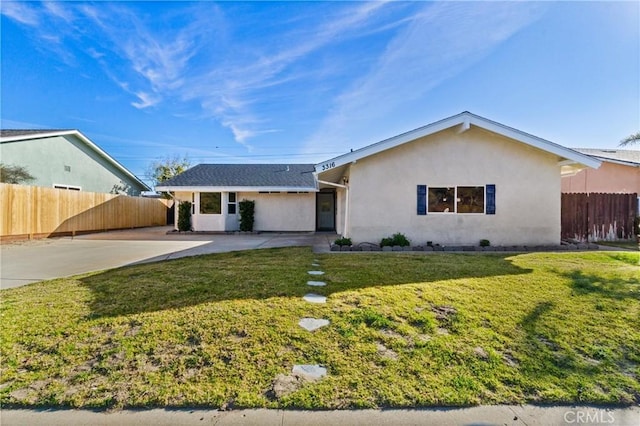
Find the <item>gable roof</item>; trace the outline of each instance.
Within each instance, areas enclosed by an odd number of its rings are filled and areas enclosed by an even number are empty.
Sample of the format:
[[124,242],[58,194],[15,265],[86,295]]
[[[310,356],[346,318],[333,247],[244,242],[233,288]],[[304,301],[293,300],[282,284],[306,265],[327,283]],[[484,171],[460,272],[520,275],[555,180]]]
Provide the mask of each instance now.
[[149,191],[151,188],[120,163],[108,154],[78,130],[55,130],[33,129],[2,129],[0,132],[0,144],[3,143],[26,141],[61,136],[74,136],[108,162],[125,175],[137,183],[143,191]]
[[610,162],[625,165],[640,167],[640,151],[636,150],[624,150],[608,149],[574,148],[574,150],[598,159],[598,160]]
[[0,129],[0,137],[5,138],[14,138],[28,136],[32,136],[41,134],[45,134],[65,132],[71,131],[71,129],[63,129],[65,130],[57,129]]
[[199,164],[176,176],[156,187],[157,191],[185,191],[222,190],[234,192],[239,191],[316,191],[316,185],[313,164]]
[[512,139],[530,146],[555,154],[564,160],[562,166],[581,165],[594,168],[600,167],[600,161],[592,157],[543,139],[465,111],[461,113],[410,131],[339,156],[315,165],[315,169],[318,173],[347,164],[418,139],[459,125],[461,132],[468,130],[472,125]]

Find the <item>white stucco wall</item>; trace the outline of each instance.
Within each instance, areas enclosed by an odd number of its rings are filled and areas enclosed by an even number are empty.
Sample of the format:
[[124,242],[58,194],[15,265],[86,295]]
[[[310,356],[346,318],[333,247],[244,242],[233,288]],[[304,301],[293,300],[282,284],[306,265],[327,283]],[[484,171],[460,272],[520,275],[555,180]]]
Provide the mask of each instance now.
[[315,193],[302,193],[298,194],[282,193],[238,193],[238,201],[246,199],[255,201],[255,219],[254,230],[259,231],[315,231]]
[[[245,199],[255,201],[255,216],[254,231],[315,231],[315,193],[268,193],[264,194],[255,192],[237,192],[237,203]],[[194,203],[192,219],[192,226],[195,231],[235,231],[239,229],[239,204],[236,209],[236,215],[227,214],[228,192],[222,192],[222,215],[199,215],[199,193],[183,192],[177,192],[173,195],[178,202],[189,201]],[[176,213],[176,229],[177,227],[177,208]]]
[[[478,245],[480,239],[489,239],[492,245],[538,244],[558,244],[560,240],[560,168],[557,164],[558,158],[554,155],[474,127],[462,134],[450,129],[359,160],[349,168],[349,216],[348,234],[354,242],[378,242],[383,238],[402,231],[415,245],[430,241],[444,245]],[[428,213],[424,216],[417,215],[417,185],[426,185],[432,187],[496,185],[496,215]]]

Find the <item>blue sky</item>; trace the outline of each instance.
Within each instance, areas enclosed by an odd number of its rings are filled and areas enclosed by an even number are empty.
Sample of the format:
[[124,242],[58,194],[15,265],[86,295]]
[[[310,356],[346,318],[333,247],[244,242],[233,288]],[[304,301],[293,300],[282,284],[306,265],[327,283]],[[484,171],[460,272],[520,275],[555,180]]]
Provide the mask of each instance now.
[[1,128],[77,128],[143,180],[150,162],[173,155],[187,155],[192,163],[283,162],[318,162],[466,110],[569,147],[615,148],[623,137],[640,130],[640,2],[104,2],[3,2],[1,7]]

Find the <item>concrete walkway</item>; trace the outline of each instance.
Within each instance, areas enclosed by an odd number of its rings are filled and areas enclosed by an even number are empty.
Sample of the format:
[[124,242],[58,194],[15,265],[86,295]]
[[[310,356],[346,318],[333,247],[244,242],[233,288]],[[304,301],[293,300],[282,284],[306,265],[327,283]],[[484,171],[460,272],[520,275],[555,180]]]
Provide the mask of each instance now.
[[228,426],[235,425],[286,426],[303,425],[307,426],[322,425],[368,425],[392,426],[415,425],[509,425],[517,426],[586,425],[638,426],[640,422],[640,408],[606,408],[582,406],[543,407],[527,405],[523,406],[483,406],[467,408],[441,408],[410,410],[344,410],[322,411],[291,411],[262,409],[225,411],[211,410],[127,410],[107,413],[81,410],[1,410],[0,415],[0,422],[3,426],[34,425],[66,426],[92,425],[96,426],[143,425],[166,426],[173,425],[205,425]]
[[28,241],[1,245],[0,250],[0,289],[16,287],[39,281],[114,268],[130,264],[157,261],[204,254],[263,248],[299,246],[313,246],[315,251],[328,252],[330,243],[336,238],[335,234],[295,233],[225,234],[166,234],[172,227],[154,227],[129,230],[90,234],[80,236]]

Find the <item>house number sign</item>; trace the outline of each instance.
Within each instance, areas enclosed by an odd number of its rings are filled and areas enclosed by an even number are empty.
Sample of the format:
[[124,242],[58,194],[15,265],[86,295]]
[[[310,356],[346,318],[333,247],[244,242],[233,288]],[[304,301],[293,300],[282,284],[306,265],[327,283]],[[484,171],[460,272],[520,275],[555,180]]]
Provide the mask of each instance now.
[[322,172],[323,171],[325,171],[336,167],[336,166],[335,162],[329,162],[321,165]]

